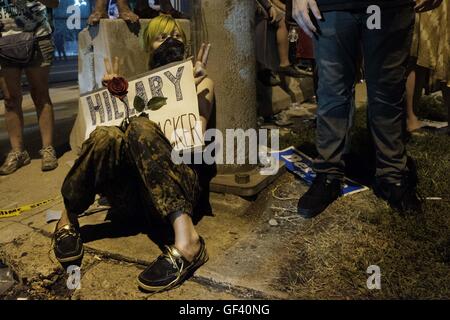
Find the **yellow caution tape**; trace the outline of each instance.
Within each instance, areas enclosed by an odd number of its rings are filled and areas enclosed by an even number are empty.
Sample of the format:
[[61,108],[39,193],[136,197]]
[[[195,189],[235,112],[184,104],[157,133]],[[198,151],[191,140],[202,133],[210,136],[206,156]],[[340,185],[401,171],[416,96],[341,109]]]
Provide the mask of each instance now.
[[22,212],[29,211],[36,208],[49,203],[55,200],[55,197],[54,199],[50,199],[46,200],[36,203],[28,205],[26,205],[16,208],[12,209],[0,210],[0,218],[4,218],[17,216],[21,214]]

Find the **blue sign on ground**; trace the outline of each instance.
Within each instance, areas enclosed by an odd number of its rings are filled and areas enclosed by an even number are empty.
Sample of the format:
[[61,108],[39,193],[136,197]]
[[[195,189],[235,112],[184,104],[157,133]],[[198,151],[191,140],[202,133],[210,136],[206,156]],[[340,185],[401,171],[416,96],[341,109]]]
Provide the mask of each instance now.
[[[309,157],[294,147],[290,147],[284,150],[276,151],[272,151],[271,154],[280,160],[284,161],[286,168],[290,171],[297,175],[309,185],[311,185],[316,175],[312,168],[313,166],[313,160]],[[343,191],[343,195],[345,196],[368,190],[369,188],[354,181],[347,178],[345,178],[344,182]]]

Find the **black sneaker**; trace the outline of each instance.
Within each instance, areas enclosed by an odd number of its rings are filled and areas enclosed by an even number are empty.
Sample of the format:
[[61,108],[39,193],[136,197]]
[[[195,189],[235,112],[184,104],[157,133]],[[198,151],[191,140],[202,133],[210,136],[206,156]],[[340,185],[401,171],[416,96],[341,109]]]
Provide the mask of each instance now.
[[407,161],[407,171],[404,175],[401,182],[396,184],[389,183],[385,181],[376,181],[373,189],[376,196],[388,202],[389,205],[395,210],[403,214],[422,213],[422,202],[417,191],[418,177],[417,166],[413,158],[408,156]]
[[204,241],[200,236],[200,250],[192,262],[187,261],[177,249],[173,246],[166,246],[166,251],[161,255],[138,276],[138,283],[139,287],[144,290],[150,292],[160,292],[174,288],[181,284],[185,279],[191,275],[201,266],[209,260]]
[[304,218],[312,218],[324,211],[324,210],[342,194],[342,190],[341,181],[337,179],[328,179],[325,174],[317,174],[317,175],[309,189],[299,200],[298,205],[298,214]]
[[79,233],[74,227],[70,225],[66,225],[55,232],[53,236],[53,247],[54,253],[57,259],[60,263],[64,263],[76,261],[82,258],[84,252],[83,247],[82,241]]
[[415,184],[411,184],[405,179],[400,183],[395,184],[384,182],[379,182],[374,185],[374,192],[376,196],[388,202],[389,205],[395,210],[402,214],[422,213],[422,202],[419,197],[416,188]]

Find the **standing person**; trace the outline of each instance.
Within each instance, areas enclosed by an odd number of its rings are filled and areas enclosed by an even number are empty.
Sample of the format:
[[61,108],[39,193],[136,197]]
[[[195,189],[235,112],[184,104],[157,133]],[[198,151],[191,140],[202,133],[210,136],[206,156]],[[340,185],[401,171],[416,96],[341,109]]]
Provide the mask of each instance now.
[[[361,44],[366,74],[368,102],[368,123],[376,149],[376,181],[374,187],[376,195],[384,199],[395,209],[401,212],[421,211],[421,203],[417,196],[414,165],[407,167],[407,156],[404,139],[404,124],[406,68],[410,52],[415,14],[413,0],[365,0],[355,1],[333,0],[293,0],[293,16],[302,29],[314,39],[315,58],[318,69],[318,99],[316,145],[319,155],[314,164],[317,175],[311,187],[300,199],[298,205],[298,213],[305,218],[311,218],[319,214],[341,195],[344,167],[343,154],[345,149],[349,116],[351,109],[356,70],[356,62]],[[372,15],[367,13],[367,7],[376,3],[379,7],[380,28],[369,28],[368,20]],[[416,10],[428,10],[434,6],[438,0],[417,0]]]
[[[196,230],[193,223],[197,210],[206,210],[209,202],[208,193],[209,183],[214,173],[201,170],[201,166],[189,166],[183,163],[175,164],[171,158],[172,147],[157,124],[145,116],[131,117],[128,127],[123,130],[116,126],[98,126],[83,144],[81,154],[66,177],[61,190],[66,208],[55,229],[53,250],[58,261],[65,263],[78,260],[83,256],[83,246],[77,217],[93,203],[96,194],[102,194],[107,198],[112,207],[125,215],[126,219],[133,219],[134,215],[147,218],[151,224],[162,221],[172,226],[176,240],[145,270],[138,276],[138,284],[142,289],[153,292],[171,289],[179,284],[208,260],[205,243]],[[154,69],[186,58],[186,37],[178,22],[169,15],[160,15],[150,21],[143,33],[143,44],[149,52],[149,68]],[[214,100],[214,84],[208,77],[205,70],[208,57],[209,46],[202,45],[195,66],[194,73],[199,103],[200,116],[204,131],[213,125]],[[107,72],[103,82],[116,81],[119,73],[118,60],[117,56],[112,67],[106,62]]]
[[[285,76],[297,78],[304,76],[301,72],[292,65],[289,59],[289,48],[288,31],[285,19],[285,14],[282,10],[278,9],[268,0],[256,0],[258,5],[257,7],[256,22],[256,52],[257,60],[261,65],[263,69],[271,70],[277,73],[281,76]],[[269,30],[270,26],[274,28],[276,32],[276,42],[271,42],[273,39],[269,35]],[[273,54],[273,49],[276,45],[278,56]]]
[[[46,15],[46,7],[55,8],[59,5],[59,0],[28,1],[24,0],[0,0],[0,7],[2,14],[0,21],[1,33],[0,43],[12,49],[8,52],[2,51],[0,58],[1,73],[5,81],[2,89],[5,94],[5,120],[12,150],[8,154],[4,163],[0,168],[0,175],[9,175],[21,167],[30,163],[30,158],[23,144],[23,125],[21,75],[24,70],[30,86],[30,93],[36,109],[42,140],[42,148],[40,152],[42,159],[42,171],[54,170],[58,165],[56,154],[53,144],[54,118],[53,108],[49,93],[48,83],[50,66],[53,60],[54,47],[51,35],[52,31]],[[13,46],[26,41],[32,41],[35,36],[36,45],[34,50],[27,51],[23,48]]]
[[65,49],[65,38],[63,33],[61,32],[57,32],[54,37],[54,41],[59,60],[62,60],[67,61],[67,57]]
[[415,116],[414,109],[418,106],[424,87],[429,92],[442,91],[444,104],[448,109],[449,124],[450,122],[450,14],[448,1],[443,1],[442,5],[431,11],[417,14],[412,48],[411,51],[411,63],[407,83],[407,127],[410,132],[421,128],[424,124]]

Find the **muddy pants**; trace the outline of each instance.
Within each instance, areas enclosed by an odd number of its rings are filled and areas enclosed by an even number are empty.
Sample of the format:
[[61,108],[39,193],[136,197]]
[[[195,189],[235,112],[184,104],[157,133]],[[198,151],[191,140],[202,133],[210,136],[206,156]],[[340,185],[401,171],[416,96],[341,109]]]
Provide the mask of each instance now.
[[197,173],[185,164],[176,165],[171,160],[172,147],[158,126],[147,117],[132,117],[130,123],[125,132],[114,126],[99,126],[91,134],[88,140],[83,143],[81,154],[66,177],[61,190],[66,208],[70,213],[79,215],[89,208],[94,201],[96,193],[105,196],[115,210],[134,214],[143,212],[148,217],[154,218],[155,213],[159,218],[166,219],[171,213],[180,212],[191,214],[197,201],[199,190]]

